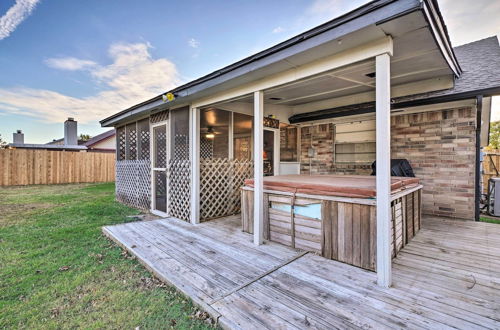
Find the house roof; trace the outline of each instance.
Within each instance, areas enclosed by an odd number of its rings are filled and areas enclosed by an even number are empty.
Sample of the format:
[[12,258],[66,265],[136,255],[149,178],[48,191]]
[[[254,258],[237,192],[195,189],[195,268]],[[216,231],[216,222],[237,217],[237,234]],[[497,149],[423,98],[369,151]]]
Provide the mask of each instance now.
[[105,132],[95,136],[91,138],[83,144],[87,147],[90,147],[102,141],[112,137],[115,136],[116,133],[115,129],[112,129]]
[[[55,139],[45,144],[52,145],[63,145],[64,143],[64,138],[58,138],[60,139]],[[78,145],[84,145],[86,141],[79,139],[78,140]]]
[[400,103],[407,101],[411,101],[425,99],[431,99],[453,95],[457,96],[470,97],[472,94],[490,96],[496,94],[500,94],[500,45],[497,36],[490,37],[453,48],[462,69],[462,73],[460,77],[456,79],[453,88],[444,90],[398,98],[395,102]]
[[[115,114],[101,121],[101,126],[111,126],[141,113],[180,104],[182,100],[187,101],[193,95],[199,95],[209,89],[245,76],[247,80],[252,79],[259,79],[266,74],[271,74],[283,69],[289,64],[283,63],[284,60],[295,56],[299,57],[308,50],[317,49],[316,56],[323,53],[318,48],[328,42],[345,36],[351,33],[392,20],[416,11],[421,11],[432,24],[434,37],[437,40],[442,54],[452,71],[458,76],[461,70],[451,47],[446,28],[436,0],[374,0],[348,13],[323,24],[249,57],[169,91],[177,96],[175,101],[164,104],[160,95]],[[307,56],[303,56],[302,61],[306,60]]]
[[87,150],[87,147],[80,145],[68,145],[46,144],[25,144],[11,143],[7,145],[12,148],[33,149],[40,149],[61,150]]

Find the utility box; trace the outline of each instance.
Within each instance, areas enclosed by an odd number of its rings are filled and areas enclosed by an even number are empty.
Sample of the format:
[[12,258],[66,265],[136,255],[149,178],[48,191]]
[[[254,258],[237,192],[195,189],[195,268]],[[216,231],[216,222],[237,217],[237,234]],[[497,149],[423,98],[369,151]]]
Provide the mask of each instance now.
[[491,178],[490,181],[492,185],[491,189],[493,190],[493,215],[495,216],[499,216],[500,218],[500,178]]

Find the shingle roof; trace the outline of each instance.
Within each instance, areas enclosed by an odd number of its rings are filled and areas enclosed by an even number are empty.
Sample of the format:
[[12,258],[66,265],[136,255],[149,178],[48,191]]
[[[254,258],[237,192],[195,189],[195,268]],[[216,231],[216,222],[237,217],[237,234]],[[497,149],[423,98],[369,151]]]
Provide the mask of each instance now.
[[400,102],[430,98],[478,91],[495,88],[500,88],[500,47],[498,38],[494,36],[460,46],[454,48],[454,51],[463,71],[460,77],[456,79],[454,88],[399,98],[395,101]]
[[115,129],[112,129],[105,132],[95,136],[90,139],[83,144],[88,147],[93,145],[99,142],[115,135]]

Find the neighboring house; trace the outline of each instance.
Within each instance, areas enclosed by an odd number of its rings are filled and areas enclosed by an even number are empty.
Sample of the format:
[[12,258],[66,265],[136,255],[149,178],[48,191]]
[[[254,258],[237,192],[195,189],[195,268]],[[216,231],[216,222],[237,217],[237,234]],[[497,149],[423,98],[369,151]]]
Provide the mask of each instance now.
[[87,148],[87,152],[110,152],[112,153],[116,151],[116,133],[114,129],[113,129],[100,134],[93,137],[83,143]]
[[77,128],[77,121],[70,117],[64,123],[64,137],[59,139],[55,139],[52,141],[45,144],[30,144],[24,142],[24,134],[20,129],[13,134],[13,143],[9,144],[8,147],[14,149],[36,149],[57,150],[76,151],[99,152],[115,152],[116,141],[115,136],[115,130],[113,129],[100,134],[88,140],[89,141],[78,139]]
[[119,200],[131,205],[195,223],[239,212],[240,188],[246,178],[255,177],[254,238],[259,245],[263,240],[264,213],[262,176],[282,173],[319,174],[370,174],[372,161],[377,160],[377,225],[383,235],[377,238],[377,263],[388,259],[383,253],[388,241],[390,193],[389,158],[407,158],[424,188],[421,197],[422,213],[474,220],[479,215],[479,147],[487,145],[492,95],[500,94],[500,47],[496,36],[453,48],[448,36],[446,26],[435,0],[380,0],[371,2],[351,12],[265,50],[102,120],[102,127],[115,127],[117,131],[116,195]]

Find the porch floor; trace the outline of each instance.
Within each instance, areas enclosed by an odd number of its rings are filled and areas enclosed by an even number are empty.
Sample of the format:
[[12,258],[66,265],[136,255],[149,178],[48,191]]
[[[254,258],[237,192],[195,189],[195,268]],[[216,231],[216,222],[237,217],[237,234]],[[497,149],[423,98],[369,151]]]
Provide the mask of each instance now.
[[500,225],[424,217],[423,227],[417,235],[400,253],[393,263],[393,287],[386,289],[377,286],[375,273],[273,243],[267,243],[258,247],[252,243],[252,235],[241,232],[239,215],[207,222],[194,226],[176,219],[165,219],[103,227],[105,234],[133,254],[159,278],[175,286],[208,312],[225,328],[377,328],[459,328],[464,329],[487,328],[500,329]]

